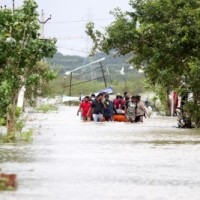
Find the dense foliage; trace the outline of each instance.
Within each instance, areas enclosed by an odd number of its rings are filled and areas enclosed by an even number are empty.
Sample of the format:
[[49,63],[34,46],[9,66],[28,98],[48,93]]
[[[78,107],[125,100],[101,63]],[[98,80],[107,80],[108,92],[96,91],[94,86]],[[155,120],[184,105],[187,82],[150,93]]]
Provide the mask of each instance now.
[[52,72],[48,72],[40,68],[41,65],[38,63],[45,57],[52,57],[56,51],[55,43],[56,43],[55,39],[51,40],[40,39],[38,33],[40,27],[38,21],[38,13],[36,12],[37,6],[36,2],[33,0],[25,0],[22,7],[13,11],[10,9],[0,9],[0,52],[1,50],[0,59],[0,104],[1,116],[7,113],[8,119],[8,132],[12,132],[14,128],[14,124],[16,108],[16,104],[19,92],[22,86],[26,86],[28,89],[35,86],[42,76],[47,79],[51,79],[53,75],[54,76]]
[[193,93],[193,101],[189,103],[190,111],[188,108],[187,110],[198,126],[200,122],[200,104],[199,79],[200,37],[200,0],[194,0],[130,0],[130,6],[132,7],[132,11],[128,12],[123,12],[119,9],[116,9],[113,13],[116,19],[111,25],[106,28],[106,32],[104,34],[94,29],[94,23],[87,23],[87,33],[93,39],[94,45],[93,51],[99,50],[107,53],[114,48],[118,54],[123,55],[129,54],[131,57],[130,62],[133,63],[136,68],[143,69],[149,84],[154,87],[162,87],[162,96],[165,95],[167,99],[171,90],[176,90],[180,93]]

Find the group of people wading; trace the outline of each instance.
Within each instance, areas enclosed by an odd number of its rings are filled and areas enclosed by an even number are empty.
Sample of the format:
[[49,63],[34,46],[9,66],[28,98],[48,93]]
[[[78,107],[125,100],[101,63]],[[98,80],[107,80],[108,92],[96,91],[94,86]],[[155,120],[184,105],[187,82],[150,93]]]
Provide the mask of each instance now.
[[105,93],[99,93],[96,97],[93,93],[91,96],[86,96],[82,101],[79,106],[77,113],[78,116],[81,111],[81,117],[83,121],[92,121],[96,122],[109,121],[114,121],[114,115],[124,115],[125,117],[125,121],[133,123],[136,122],[143,122],[143,118],[147,116],[148,112],[146,107],[141,100],[141,96],[137,95],[133,96],[131,96],[125,92],[123,96],[118,93],[113,101],[112,102],[109,98],[109,94]]

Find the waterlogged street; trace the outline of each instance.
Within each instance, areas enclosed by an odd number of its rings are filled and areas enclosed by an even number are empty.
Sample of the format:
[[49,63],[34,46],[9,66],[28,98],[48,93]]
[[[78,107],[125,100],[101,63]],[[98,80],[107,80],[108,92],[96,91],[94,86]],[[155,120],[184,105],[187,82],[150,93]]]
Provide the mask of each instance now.
[[0,167],[3,172],[14,173],[18,174],[18,187],[16,191],[12,192],[0,192],[0,199],[5,200],[97,200],[163,200],[199,200],[200,196],[200,133],[195,130],[176,129],[176,118],[170,118],[153,116],[142,124],[112,123],[82,123],[76,115],[77,108],[73,107],[60,107],[58,112],[47,114],[31,114],[29,118],[28,127],[36,129],[31,144],[6,145],[0,145]]

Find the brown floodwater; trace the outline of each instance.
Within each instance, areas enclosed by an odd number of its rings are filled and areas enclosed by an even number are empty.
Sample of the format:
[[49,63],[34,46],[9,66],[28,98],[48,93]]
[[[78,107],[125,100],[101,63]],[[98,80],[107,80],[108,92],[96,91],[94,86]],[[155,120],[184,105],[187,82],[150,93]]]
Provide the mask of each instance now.
[[170,200],[199,200],[200,196],[200,134],[199,130],[195,130],[179,129],[175,128],[176,124],[176,118],[172,117],[166,117],[154,116],[141,124],[117,123],[118,122],[104,123],[88,123],[82,122],[76,115],[77,108],[60,106],[58,112],[46,114],[29,114],[29,120],[26,128],[34,128],[35,132],[33,137],[33,141],[29,144],[0,144],[0,167],[2,172],[15,173],[18,175],[18,187],[16,191],[12,192],[0,192],[0,199],[5,200],[112,200]]

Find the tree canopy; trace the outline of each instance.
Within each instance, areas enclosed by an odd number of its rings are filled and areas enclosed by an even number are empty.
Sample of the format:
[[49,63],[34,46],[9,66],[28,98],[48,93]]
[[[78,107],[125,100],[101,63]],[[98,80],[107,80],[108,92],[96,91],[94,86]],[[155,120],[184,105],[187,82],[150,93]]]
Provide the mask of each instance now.
[[[87,34],[93,39],[94,45],[93,51],[99,50],[107,53],[114,48],[120,55],[130,54],[130,62],[133,63],[136,68],[144,70],[147,80],[152,86],[159,85],[168,93],[173,90],[184,89],[190,90],[190,92],[194,92],[190,82],[193,77],[192,72],[194,70],[198,70],[198,64],[200,56],[200,0],[194,0],[131,0],[130,5],[132,9],[128,12],[123,12],[119,9],[115,9],[112,13],[115,17],[115,21],[106,28],[105,33],[102,33],[94,28],[94,23],[91,22],[87,24]],[[200,98],[200,94],[198,94],[198,99]]]
[[[25,0],[22,7],[15,10],[7,9],[0,9],[0,49],[1,53],[0,58],[0,95],[1,101],[0,105],[1,109],[1,115],[8,111],[10,120],[13,122],[15,113],[17,97],[20,89],[23,85],[29,88],[36,84],[40,78],[46,76],[47,80],[50,74],[39,69],[38,64],[44,57],[52,57],[56,51],[56,45],[55,47],[56,40],[43,39],[39,37],[39,28],[40,28],[38,20],[37,5],[34,0]],[[12,122],[11,129],[12,129],[13,124]]]

